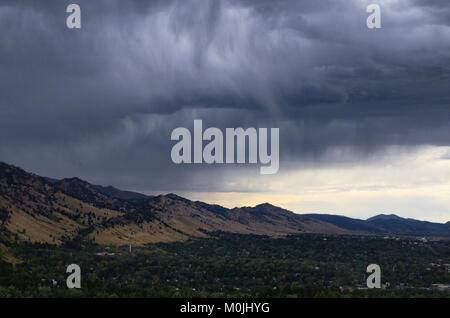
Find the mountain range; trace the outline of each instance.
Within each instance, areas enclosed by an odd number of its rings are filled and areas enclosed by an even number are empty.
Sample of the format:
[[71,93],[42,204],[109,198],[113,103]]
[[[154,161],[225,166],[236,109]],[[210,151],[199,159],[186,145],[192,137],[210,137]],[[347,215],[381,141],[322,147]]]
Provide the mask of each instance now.
[[174,194],[151,196],[129,191],[124,191],[111,186],[93,185],[79,178],[55,179],[42,177],[5,163],[0,163],[0,243],[10,243],[22,241],[55,244],[75,242],[91,242],[107,245],[144,244],[158,242],[182,241],[191,238],[207,237],[214,231],[264,235],[275,237],[281,237],[292,234],[308,233],[374,235],[450,236],[450,222],[442,224],[402,218],[394,215],[381,215],[365,220],[354,219],[343,216],[322,214],[297,214],[285,209],[266,203],[251,207],[242,207],[229,209],[221,206],[186,199]]

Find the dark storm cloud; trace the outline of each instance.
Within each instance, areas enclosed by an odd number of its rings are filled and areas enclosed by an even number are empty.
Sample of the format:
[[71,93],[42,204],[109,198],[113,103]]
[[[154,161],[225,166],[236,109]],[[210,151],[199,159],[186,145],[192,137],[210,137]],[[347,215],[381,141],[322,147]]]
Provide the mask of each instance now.
[[[170,160],[170,131],[177,126],[192,126],[193,119],[202,118],[207,126],[230,127],[244,126],[281,127],[281,160],[298,160],[309,157],[316,158],[330,146],[352,146],[362,157],[384,145],[397,144],[413,145],[430,144],[448,145],[450,141],[450,36],[449,1],[381,1],[383,29],[370,30],[365,26],[367,1],[294,1],[267,1],[233,0],[227,1],[54,1],[0,1],[0,159],[21,165],[36,172],[56,176],[79,175],[94,181],[144,189],[201,189],[221,186],[210,181],[211,167],[174,167]],[[65,7],[72,2],[82,6],[82,30],[67,30]]]

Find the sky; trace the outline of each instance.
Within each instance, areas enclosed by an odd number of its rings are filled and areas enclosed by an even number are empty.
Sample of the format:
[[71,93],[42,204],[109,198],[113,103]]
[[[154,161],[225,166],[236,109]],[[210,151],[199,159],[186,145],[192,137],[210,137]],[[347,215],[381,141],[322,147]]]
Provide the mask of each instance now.
[[[231,207],[269,202],[299,213],[330,213],[365,218],[381,213],[394,213],[401,216],[441,222],[450,221],[450,2],[446,0],[257,0],[194,0],[184,1],[56,0],[42,1],[0,0],[0,160],[44,176],[59,178],[76,176],[94,183],[152,194],[173,192],[190,198]],[[192,128],[194,119],[202,119],[204,127],[263,127],[280,129],[280,169],[276,175],[260,175],[258,165],[175,165],[171,159],[171,131],[177,127]],[[366,8],[371,2],[381,6],[382,29],[368,29]],[[72,2],[81,6],[82,29],[68,29],[66,8]]]

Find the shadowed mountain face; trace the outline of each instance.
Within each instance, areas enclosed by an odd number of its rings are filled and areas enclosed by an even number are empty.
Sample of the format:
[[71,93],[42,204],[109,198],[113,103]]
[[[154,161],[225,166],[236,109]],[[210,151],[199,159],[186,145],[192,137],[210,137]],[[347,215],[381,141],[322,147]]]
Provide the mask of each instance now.
[[382,234],[429,235],[450,236],[450,223],[440,224],[400,218],[396,216],[378,216],[365,221],[334,215],[300,215],[267,203],[252,207],[245,207],[229,209],[216,205],[191,201],[173,194],[150,196],[109,187],[96,186],[77,178],[57,180],[40,177],[13,166],[0,163],[0,242],[9,243],[17,241],[40,242],[54,244],[60,244],[66,242],[91,242],[116,245],[179,241],[191,238],[206,237],[212,232],[219,231],[246,234],[256,234],[277,237],[301,233],[346,234]]
[[363,220],[355,219],[343,216],[338,215],[320,214],[306,214],[310,217],[321,221],[330,223],[342,228],[353,231],[358,231],[370,233],[374,233],[378,234],[384,232],[378,228],[374,225],[369,222]]
[[393,214],[389,215],[381,214],[365,220],[354,219],[342,216],[321,214],[308,214],[309,217],[326,222],[331,223],[339,227],[352,231],[358,231],[379,234],[392,234],[401,235],[424,236],[450,236],[450,222],[443,224],[404,218],[398,216]]
[[445,224],[435,223],[410,219],[403,218],[396,216],[386,217],[385,215],[381,215],[381,217],[377,216],[369,219],[367,221],[384,232],[391,233],[397,233],[407,235],[437,236],[450,236],[450,225],[448,222]]
[[388,214],[390,215],[384,214],[380,214],[378,215],[377,215],[367,219],[367,221],[371,222],[374,221],[385,221],[396,220],[398,221],[405,220],[405,219],[394,214]]

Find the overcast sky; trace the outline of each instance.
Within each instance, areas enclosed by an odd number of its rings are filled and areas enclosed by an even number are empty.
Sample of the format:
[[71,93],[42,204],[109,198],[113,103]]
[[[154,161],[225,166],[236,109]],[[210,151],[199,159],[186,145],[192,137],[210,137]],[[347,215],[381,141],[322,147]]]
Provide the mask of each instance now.
[[[77,176],[94,183],[151,193],[175,192],[189,197],[227,206],[252,205],[268,201],[299,213],[322,212],[365,218],[378,213],[395,213],[403,216],[438,221],[450,221],[450,2],[446,0],[231,0],[227,1],[183,0],[176,1],[62,0],[36,1],[0,0],[0,160],[42,175],[59,178]],[[202,119],[204,127],[280,127],[280,169],[277,175],[261,176],[257,165],[174,165],[170,159],[171,131],[178,126],[192,128],[194,119]],[[82,8],[82,30],[69,30],[66,26],[66,5],[77,2]],[[366,5],[377,2],[381,7],[382,29],[367,29]]]

